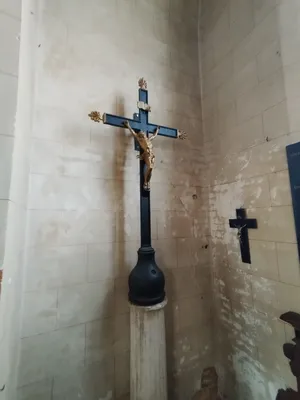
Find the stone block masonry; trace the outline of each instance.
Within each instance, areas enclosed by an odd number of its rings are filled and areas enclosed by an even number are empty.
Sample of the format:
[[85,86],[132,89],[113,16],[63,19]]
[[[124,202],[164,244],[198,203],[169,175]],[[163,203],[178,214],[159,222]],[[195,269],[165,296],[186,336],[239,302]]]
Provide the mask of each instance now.
[[[203,119],[208,191],[207,202],[210,220],[215,319],[214,324],[217,366],[221,390],[228,398],[254,400],[260,399],[269,400],[276,398],[278,389],[287,386],[296,388],[296,381],[289,372],[288,364],[281,351],[282,343],[291,339],[289,330],[279,320],[281,313],[291,310],[297,311],[300,293],[299,280],[300,273],[290,189],[287,167],[286,145],[300,141],[300,129],[297,107],[299,95],[299,54],[297,50],[300,38],[297,23],[300,13],[300,7],[297,1],[259,1],[251,0],[209,1],[202,0],[200,54],[202,75]],[[234,218],[235,208],[246,208],[248,218],[257,218],[258,229],[249,231],[252,265],[242,264],[239,254],[239,244],[236,236],[227,225],[228,218]]]
[[[179,146],[162,137],[155,143],[157,168],[152,179],[152,233],[153,245],[157,251],[157,262],[166,275],[168,299],[166,310],[167,360],[170,386],[169,397],[175,400],[191,398],[198,388],[199,377],[211,358],[211,304],[209,260],[207,245],[208,220],[203,209],[202,170],[204,164],[198,55],[198,1],[172,1],[116,0],[62,1],[42,1],[38,15],[38,58],[36,64],[36,95],[30,155],[30,187],[28,201],[28,227],[21,338],[21,355],[19,371],[19,395],[22,400],[38,398],[55,400],[81,398],[91,399],[120,400],[129,395],[129,317],[127,276],[136,263],[139,233],[138,163],[131,138],[122,130],[89,122],[87,115],[93,109],[131,117],[136,110],[136,83],[139,77],[146,76],[151,92],[152,120],[161,125],[178,127],[189,132],[189,139]],[[197,316],[191,310],[199,309]]]

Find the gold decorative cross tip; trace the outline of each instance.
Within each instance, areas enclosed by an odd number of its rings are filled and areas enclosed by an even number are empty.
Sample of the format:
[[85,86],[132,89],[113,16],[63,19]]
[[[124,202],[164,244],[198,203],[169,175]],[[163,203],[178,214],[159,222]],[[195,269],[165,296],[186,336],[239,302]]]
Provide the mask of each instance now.
[[183,140],[187,139],[188,136],[186,132],[184,131],[178,130],[178,139]]
[[147,83],[146,81],[143,77],[139,79],[138,84],[141,89],[147,90]]
[[92,121],[96,122],[100,123],[100,121],[103,121],[103,116],[97,111],[93,111],[89,114],[88,115]]

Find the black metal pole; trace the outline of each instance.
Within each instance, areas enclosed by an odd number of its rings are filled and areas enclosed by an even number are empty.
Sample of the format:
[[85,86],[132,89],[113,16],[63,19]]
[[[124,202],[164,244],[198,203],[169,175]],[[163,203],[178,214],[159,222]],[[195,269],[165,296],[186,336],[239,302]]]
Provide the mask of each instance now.
[[142,159],[140,162],[140,227],[141,243],[141,247],[147,247],[151,246],[151,220],[150,199],[150,191],[145,191],[143,187],[144,179],[144,175],[145,163]]
[[150,192],[143,189],[144,179],[144,173],[145,163],[141,159],[140,164],[140,230],[141,246],[138,252],[138,260],[136,265],[129,275],[129,301],[133,304],[141,306],[149,306],[161,303],[165,298],[165,280],[163,272],[160,270],[155,261],[155,252],[151,244],[151,220],[150,197]]

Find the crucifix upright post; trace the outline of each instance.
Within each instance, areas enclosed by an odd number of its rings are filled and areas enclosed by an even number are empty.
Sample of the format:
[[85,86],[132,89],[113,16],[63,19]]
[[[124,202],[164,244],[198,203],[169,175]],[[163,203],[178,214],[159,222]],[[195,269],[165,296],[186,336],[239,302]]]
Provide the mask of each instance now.
[[123,117],[107,114],[100,115],[97,111],[88,114],[94,121],[118,127],[127,127],[135,138],[135,148],[140,151],[139,155],[140,161],[140,229],[141,245],[138,251],[138,262],[129,275],[130,327],[131,349],[130,373],[131,377],[131,400],[167,400],[166,344],[165,337],[165,331],[164,308],[167,302],[165,292],[165,280],[164,275],[155,262],[155,253],[151,243],[150,181],[154,163],[154,155],[151,141],[158,135],[174,138],[184,138],[184,134],[176,129],[165,127],[159,127],[149,123],[148,116],[151,109],[148,103],[148,96],[147,85],[143,77],[139,82],[139,90],[138,113],[134,114],[133,119],[127,119]]
[[129,128],[135,139],[135,149],[140,151],[140,233],[141,245],[138,251],[138,261],[135,267],[130,274],[129,279],[129,301],[133,304],[141,306],[152,306],[161,303],[165,298],[165,280],[163,272],[159,269],[155,261],[155,253],[151,243],[151,220],[150,197],[150,180],[154,163],[154,157],[151,140],[158,135],[176,139],[185,139],[185,133],[176,129],[149,123],[149,113],[152,109],[148,103],[148,95],[147,84],[143,77],[139,81],[139,99],[137,104],[139,112],[134,114],[132,119],[127,118],[106,113],[102,115],[98,112],[94,111],[89,114],[90,118],[96,122],[102,121],[105,124],[121,128]]

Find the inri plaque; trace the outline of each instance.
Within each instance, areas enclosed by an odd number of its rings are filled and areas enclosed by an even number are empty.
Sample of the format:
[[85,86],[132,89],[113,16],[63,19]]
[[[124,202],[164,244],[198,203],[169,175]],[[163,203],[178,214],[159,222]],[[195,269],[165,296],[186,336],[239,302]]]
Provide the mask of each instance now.
[[291,189],[292,198],[294,214],[295,222],[296,233],[298,246],[298,253],[300,259],[300,142],[287,146],[286,151],[287,149],[287,155],[289,172]]

